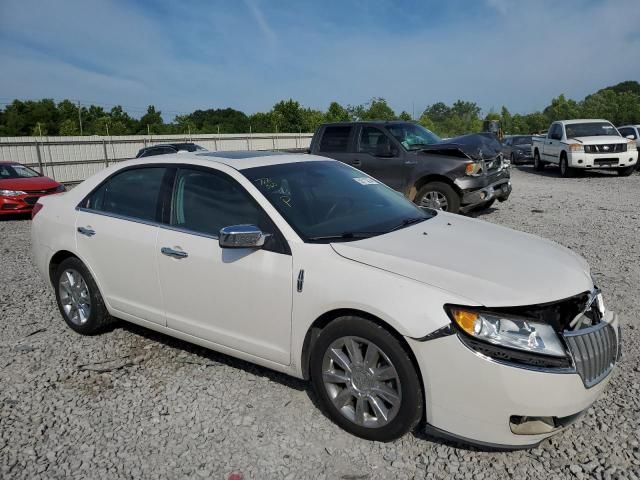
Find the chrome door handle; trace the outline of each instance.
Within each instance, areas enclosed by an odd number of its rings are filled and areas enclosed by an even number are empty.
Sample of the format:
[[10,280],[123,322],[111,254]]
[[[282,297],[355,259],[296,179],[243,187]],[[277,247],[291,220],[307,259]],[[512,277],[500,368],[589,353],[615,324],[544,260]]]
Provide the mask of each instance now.
[[352,166],[361,166],[362,164],[360,160],[352,160],[351,163]]
[[408,161],[404,161],[404,165],[416,165],[417,163],[417,161],[407,160]]
[[168,247],[162,247],[161,249],[161,253],[167,256],[175,258],[180,259],[188,257],[188,253],[180,250],[176,250]]
[[96,233],[93,229],[86,227],[78,227],[77,229],[78,233],[79,233],[88,237],[91,237],[95,235]]

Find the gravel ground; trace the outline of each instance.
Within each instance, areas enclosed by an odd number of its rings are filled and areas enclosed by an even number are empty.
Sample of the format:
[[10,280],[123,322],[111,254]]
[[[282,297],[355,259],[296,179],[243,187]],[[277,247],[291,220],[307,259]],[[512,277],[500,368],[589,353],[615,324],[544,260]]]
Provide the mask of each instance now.
[[342,431],[320,413],[307,383],[131,325],[122,325],[98,337],[80,337],[65,326],[57,310],[51,288],[39,278],[30,260],[29,220],[0,220],[0,478],[225,478],[238,471],[246,478],[326,479],[493,478],[640,478],[640,331],[637,327],[640,243],[640,174],[625,178],[592,172],[583,178],[561,179],[553,168],[541,174],[525,166],[513,172],[513,197],[479,216],[485,220],[550,238],[586,256],[604,292],[606,304],[621,315],[625,354],[605,394],[589,411],[582,421],[531,451],[493,452],[445,443],[421,434],[411,434],[390,444],[363,441]]

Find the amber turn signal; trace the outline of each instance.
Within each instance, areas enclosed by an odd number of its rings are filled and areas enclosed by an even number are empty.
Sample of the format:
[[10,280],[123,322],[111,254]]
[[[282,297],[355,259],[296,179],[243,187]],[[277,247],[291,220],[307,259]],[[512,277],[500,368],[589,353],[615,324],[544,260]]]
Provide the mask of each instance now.
[[470,311],[458,309],[452,309],[451,312],[456,323],[466,332],[470,334],[474,334],[474,329],[475,323],[479,316],[478,313]]

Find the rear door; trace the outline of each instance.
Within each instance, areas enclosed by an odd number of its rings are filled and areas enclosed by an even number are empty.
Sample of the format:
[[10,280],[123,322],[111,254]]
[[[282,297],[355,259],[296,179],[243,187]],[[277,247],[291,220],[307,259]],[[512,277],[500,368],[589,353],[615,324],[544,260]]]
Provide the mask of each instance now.
[[323,128],[318,144],[317,149],[314,153],[323,156],[344,162],[350,164],[353,160],[350,152],[352,149],[354,127],[351,125],[328,125]]
[[156,263],[156,241],[159,229],[157,225],[161,215],[160,197],[162,188],[171,172],[167,167],[149,167],[125,169],[110,178],[97,188],[81,203],[76,220],[76,239],[78,252],[82,260],[89,268],[100,286],[102,295],[112,308],[144,320],[164,325],[164,316]]
[[551,127],[546,138],[543,153],[543,160],[554,163],[559,163],[559,156],[561,148],[561,141],[563,134],[562,124],[558,123],[554,123]]
[[394,189],[398,191],[404,192],[413,163],[409,162],[406,163],[401,155],[401,149],[393,138],[381,129],[373,126],[361,126],[358,131],[357,138],[351,164]]

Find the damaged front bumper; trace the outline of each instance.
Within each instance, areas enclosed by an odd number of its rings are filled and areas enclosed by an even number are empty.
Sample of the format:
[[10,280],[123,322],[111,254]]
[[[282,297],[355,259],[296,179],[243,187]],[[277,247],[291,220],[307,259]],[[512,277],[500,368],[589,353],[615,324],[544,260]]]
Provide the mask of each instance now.
[[503,178],[490,184],[474,190],[467,190],[463,192],[461,204],[462,204],[461,211],[465,212],[483,203],[496,199],[501,202],[507,201],[512,191],[512,185],[509,177]]

